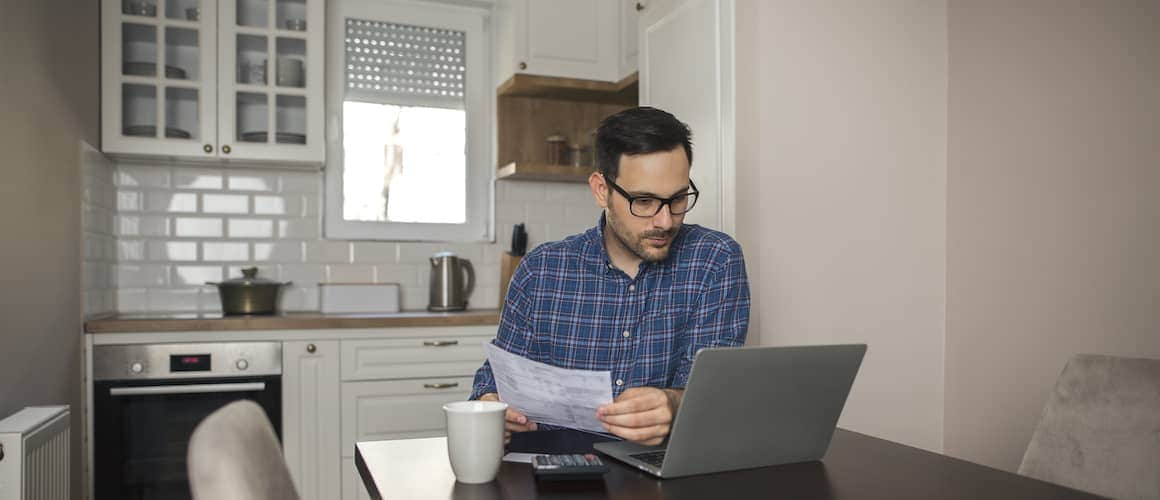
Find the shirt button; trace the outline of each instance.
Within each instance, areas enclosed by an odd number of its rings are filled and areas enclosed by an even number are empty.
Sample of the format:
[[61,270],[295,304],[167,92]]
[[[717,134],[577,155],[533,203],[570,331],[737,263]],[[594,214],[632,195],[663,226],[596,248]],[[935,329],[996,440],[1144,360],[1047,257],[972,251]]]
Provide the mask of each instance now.
[[629,291],[635,291],[635,285],[630,285],[628,288]]
[[611,264],[607,264],[607,268],[611,270],[612,269],[615,267]]
[[623,386],[624,384],[623,380],[619,379],[617,379],[615,383],[616,383],[617,386]]
[[628,331],[624,331],[622,334],[624,338],[629,338],[631,335],[632,334]]

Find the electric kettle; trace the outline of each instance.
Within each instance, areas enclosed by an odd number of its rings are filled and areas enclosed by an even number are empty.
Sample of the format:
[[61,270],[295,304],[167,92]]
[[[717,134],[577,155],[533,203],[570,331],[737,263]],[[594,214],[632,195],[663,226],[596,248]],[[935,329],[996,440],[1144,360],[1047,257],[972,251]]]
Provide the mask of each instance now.
[[475,276],[473,267],[469,260],[460,258],[451,252],[440,252],[430,258],[431,267],[430,292],[428,310],[433,312],[458,311],[466,309],[469,296],[473,290],[475,282]]

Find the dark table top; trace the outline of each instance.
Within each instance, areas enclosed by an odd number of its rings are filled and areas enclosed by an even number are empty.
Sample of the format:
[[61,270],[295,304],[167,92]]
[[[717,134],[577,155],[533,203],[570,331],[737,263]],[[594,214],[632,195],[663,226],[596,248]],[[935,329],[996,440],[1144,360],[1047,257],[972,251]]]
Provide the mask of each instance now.
[[609,457],[601,457],[612,468],[600,481],[536,483],[529,464],[503,462],[496,481],[480,485],[457,484],[447,459],[445,438],[436,438],[362,442],[356,445],[356,465],[372,498],[401,499],[605,499],[721,499],[758,498],[827,499],[1054,499],[1058,500],[1101,498],[1068,488],[838,428],[823,461],[766,467],[755,469],[662,480],[629,467]]

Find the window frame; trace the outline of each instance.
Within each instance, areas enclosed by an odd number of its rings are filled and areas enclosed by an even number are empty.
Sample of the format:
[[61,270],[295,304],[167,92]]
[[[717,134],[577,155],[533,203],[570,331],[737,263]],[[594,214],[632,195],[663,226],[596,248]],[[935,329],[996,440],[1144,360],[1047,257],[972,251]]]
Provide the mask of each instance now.
[[[490,14],[486,9],[465,6],[402,0],[334,0],[329,3],[326,38],[327,74],[326,98],[327,161],[324,173],[323,233],[325,238],[351,240],[466,242],[485,242],[494,240],[494,176],[491,125],[494,121],[493,99],[489,99],[491,76],[491,41],[488,26]],[[466,223],[458,224],[353,221],[343,220],[343,105],[346,92],[345,47],[346,18],[365,19],[456,30],[465,32],[466,58],[465,110],[466,114]]]

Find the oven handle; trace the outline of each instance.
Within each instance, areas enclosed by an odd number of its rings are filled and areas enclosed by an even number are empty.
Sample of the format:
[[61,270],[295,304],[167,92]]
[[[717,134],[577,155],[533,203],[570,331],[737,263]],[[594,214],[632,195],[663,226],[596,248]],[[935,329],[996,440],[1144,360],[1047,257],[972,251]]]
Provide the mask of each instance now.
[[167,395],[176,394],[199,394],[218,393],[262,391],[266,389],[265,381],[248,383],[204,384],[175,385],[165,386],[125,387],[116,387],[109,390],[111,396]]

